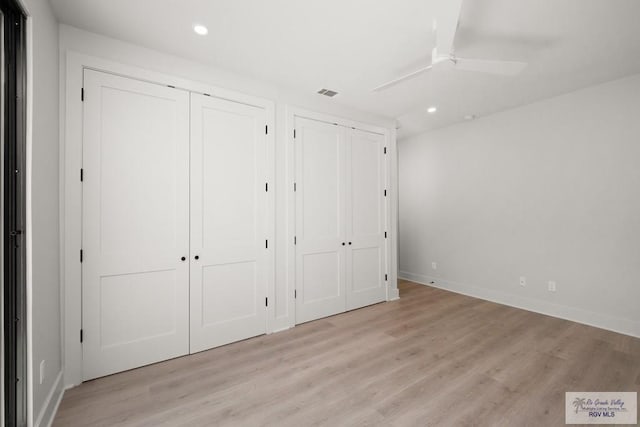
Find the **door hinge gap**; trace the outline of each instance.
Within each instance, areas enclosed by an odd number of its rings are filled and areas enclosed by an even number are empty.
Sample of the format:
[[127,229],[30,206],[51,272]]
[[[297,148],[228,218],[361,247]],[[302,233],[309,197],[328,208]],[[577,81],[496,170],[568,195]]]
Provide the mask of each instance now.
[[265,125],[265,134],[268,134],[268,125]]
[[82,264],[83,260],[83,251],[81,248],[80,253],[80,261]]
[[265,240],[265,248],[268,249],[268,240],[269,239]]
[[265,306],[268,307],[268,297],[266,297],[265,300]]
[[295,140],[296,136],[296,129],[294,129],[293,132],[293,137]]
[[268,183],[265,183],[265,191],[268,192]]
[[80,172],[80,181],[83,182],[83,170],[81,167]]
[[83,329],[80,329],[80,342],[83,343]]
[[297,290],[294,289],[294,299],[298,298],[297,297]]
[[385,275],[385,281],[389,280],[388,279],[388,275],[386,273]]
[[81,101],[84,101],[84,88],[81,88]]
[[294,236],[294,245],[298,244],[297,243],[297,236]]
[[387,154],[387,147],[384,147],[384,154]]
[[387,237],[387,231],[385,231],[384,234],[385,240]]
[[385,188],[384,193],[385,198],[387,195],[387,191]]
[[298,183],[294,182],[294,192],[298,191],[297,190],[297,184]]

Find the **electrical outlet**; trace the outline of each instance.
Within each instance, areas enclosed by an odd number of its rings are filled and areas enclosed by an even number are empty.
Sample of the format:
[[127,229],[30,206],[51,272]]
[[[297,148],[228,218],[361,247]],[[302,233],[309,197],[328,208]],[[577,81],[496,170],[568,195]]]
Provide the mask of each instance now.
[[519,284],[520,282],[520,286],[525,287],[526,285],[526,277],[521,276],[520,279]]
[[551,292],[556,292],[556,282],[554,281],[549,281],[548,284],[548,291]]
[[435,270],[437,269],[437,264],[436,262],[432,262],[431,265],[432,265],[432,269]]
[[40,364],[39,375],[39,384],[43,384],[43,383],[45,379],[45,360],[42,360]]

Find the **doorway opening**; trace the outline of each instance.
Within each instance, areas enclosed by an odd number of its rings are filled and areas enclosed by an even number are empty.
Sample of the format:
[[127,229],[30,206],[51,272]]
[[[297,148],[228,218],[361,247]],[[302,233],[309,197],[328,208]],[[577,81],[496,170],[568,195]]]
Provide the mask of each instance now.
[[3,389],[3,413],[5,426],[22,426],[27,424],[27,367],[26,288],[26,252],[25,248],[26,198],[25,172],[26,162],[26,115],[25,110],[26,92],[25,15],[15,0],[0,0],[1,71],[0,100],[1,175],[0,195],[2,226],[0,230],[2,241],[1,249],[2,311],[2,342],[4,359],[2,363]]

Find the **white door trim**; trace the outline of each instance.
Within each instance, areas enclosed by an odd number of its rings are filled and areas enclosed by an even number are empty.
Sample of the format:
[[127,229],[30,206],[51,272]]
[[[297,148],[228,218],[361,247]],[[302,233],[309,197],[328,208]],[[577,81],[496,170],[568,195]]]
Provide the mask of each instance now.
[[[185,79],[126,65],[79,53],[66,51],[66,63],[61,60],[61,84],[64,88],[64,95],[61,99],[60,125],[61,145],[60,165],[61,177],[61,242],[62,316],[64,340],[64,382],[65,388],[80,384],[82,380],[82,349],[79,337],[82,321],[81,279],[81,268],[79,257],[81,246],[81,201],[82,189],[80,179],[80,169],[82,165],[82,109],[81,92],[83,85],[83,72],[86,68],[158,84],[172,86],[186,90],[259,107],[265,109],[269,131],[267,135],[268,153],[268,181],[275,183],[274,165],[275,131],[275,106],[273,101],[236,92]],[[268,210],[269,214],[267,232],[269,240],[275,242],[275,192],[269,192],[268,201]],[[269,300],[274,302],[275,298],[274,256],[269,259],[270,269],[267,287]],[[267,311],[267,334],[273,330],[274,308],[273,304],[269,304]]]
[[289,327],[294,327],[296,323],[296,304],[294,294],[296,286],[296,263],[294,239],[296,232],[296,208],[294,186],[296,175],[294,128],[296,117],[326,122],[379,134],[384,136],[387,149],[387,155],[385,161],[385,183],[389,196],[386,201],[385,210],[385,227],[389,233],[389,237],[386,242],[386,259],[388,275],[387,288],[387,301],[391,301],[399,298],[397,283],[397,210],[398,203],[397,190],[397,180],[391,178],[397,175],[397,154],[396,133],[395,129],[391,129],[305,109],[288,105],[285,109],[286,158],[287,224],[286,236],[287,248],[287,277],[288,313]]

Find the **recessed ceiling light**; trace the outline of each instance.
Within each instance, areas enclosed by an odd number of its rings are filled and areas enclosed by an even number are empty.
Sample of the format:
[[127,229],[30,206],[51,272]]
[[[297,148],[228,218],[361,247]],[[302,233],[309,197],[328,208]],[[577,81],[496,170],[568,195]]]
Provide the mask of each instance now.
[[427,109],[428,114],[429,113],[432,114],[436,112],[437,111],[437,107],[433,106],[432,106]]
[[208,34],[208,29],[203,25],[196,24],[193,28],[194,32],[199,35],[204,35]]

